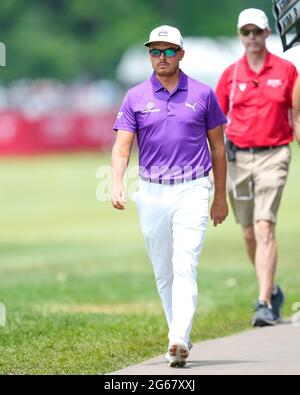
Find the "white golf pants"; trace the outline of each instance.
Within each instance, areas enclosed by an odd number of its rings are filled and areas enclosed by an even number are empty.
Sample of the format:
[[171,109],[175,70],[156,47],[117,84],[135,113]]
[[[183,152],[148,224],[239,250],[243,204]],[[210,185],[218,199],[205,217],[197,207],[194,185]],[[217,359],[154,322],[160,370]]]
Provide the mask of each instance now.
[[139,192],[135,193],[133,197],[138,209],[142,230],[146,243],[149,256],[153,265],[157,286],[162,302],[169,328],[169,340],[181,339],[188,343],[198,299],[197,274],[197,264],[203,246],[208,223],[210,190],[211,186],[208,176],[180,184],[171,185],[150,183],[146,181],[140,180]]

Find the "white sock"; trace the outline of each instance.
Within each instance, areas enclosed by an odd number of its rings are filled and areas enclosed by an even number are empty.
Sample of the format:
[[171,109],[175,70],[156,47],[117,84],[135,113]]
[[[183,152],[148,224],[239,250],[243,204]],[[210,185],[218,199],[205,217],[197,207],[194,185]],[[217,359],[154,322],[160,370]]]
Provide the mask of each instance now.
[[277,295],[278,293],[278,288],[276,284],[275,286],[274,284],[273,289],[272,295]]

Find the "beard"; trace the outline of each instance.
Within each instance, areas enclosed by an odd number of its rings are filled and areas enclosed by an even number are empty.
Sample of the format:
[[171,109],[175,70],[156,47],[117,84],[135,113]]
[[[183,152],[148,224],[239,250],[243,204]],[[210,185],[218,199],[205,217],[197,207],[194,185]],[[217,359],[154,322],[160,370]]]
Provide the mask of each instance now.
[[[171,77],[176,74],[179,68],[180,67],[172,68],[169,67],[165,69],[158,67],[155,70],[156,74],[161,77]],[[165,65],[169,66],[168,64]]]
[[252,43],[247,45],[246,44],[246,48],[249,52],[256,53],[261,52],[263,50],[263,46],[258,43]]

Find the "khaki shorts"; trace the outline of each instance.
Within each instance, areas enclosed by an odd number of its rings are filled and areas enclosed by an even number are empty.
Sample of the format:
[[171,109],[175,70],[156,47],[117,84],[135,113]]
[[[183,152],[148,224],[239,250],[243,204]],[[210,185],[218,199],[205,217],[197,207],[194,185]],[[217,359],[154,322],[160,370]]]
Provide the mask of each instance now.
[[238,151],[236,155],[236,162],[229,162],[228,170],[229,174],[228,178],[230,199],[237,222],[244,227],[251,226],[258,221],[265,220],[275,224],[284,188],[286,184],[291,158],[291,151],[289,146],[285,146],[268,151],[262,151],[258,153],[254,153],[242,151]]

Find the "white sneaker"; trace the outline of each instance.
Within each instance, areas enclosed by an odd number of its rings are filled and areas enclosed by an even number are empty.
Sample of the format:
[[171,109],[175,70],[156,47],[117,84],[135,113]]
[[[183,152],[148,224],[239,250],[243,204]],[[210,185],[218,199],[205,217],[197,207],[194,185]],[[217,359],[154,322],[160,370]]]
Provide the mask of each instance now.
[[189,346],[193,346],[191,342],[189,342],[189,344],[185,343],[184,341],[180,339],[180,340],[170,342],[168,353],[167,352],[166,358],[169,363],[170,368],[171,367],[184,367],[186,364],[186,359],[188,358],[189,354]]
[[[166,361],[169,363],[170,363],[171,357],[169,353],[169,351],[168,351],[165,356]],[[193,344],[191,340],[189,340],[188,345],[189,351],[193,348]]]
[[[169,351],[168,351],[165,356],[166,361],[169,363],[170,363],[171,359],[171,357],[169,353]],[[193,346],[193,344],[191,340],[189,340],[188,345],[189,351],[192,350]]]

